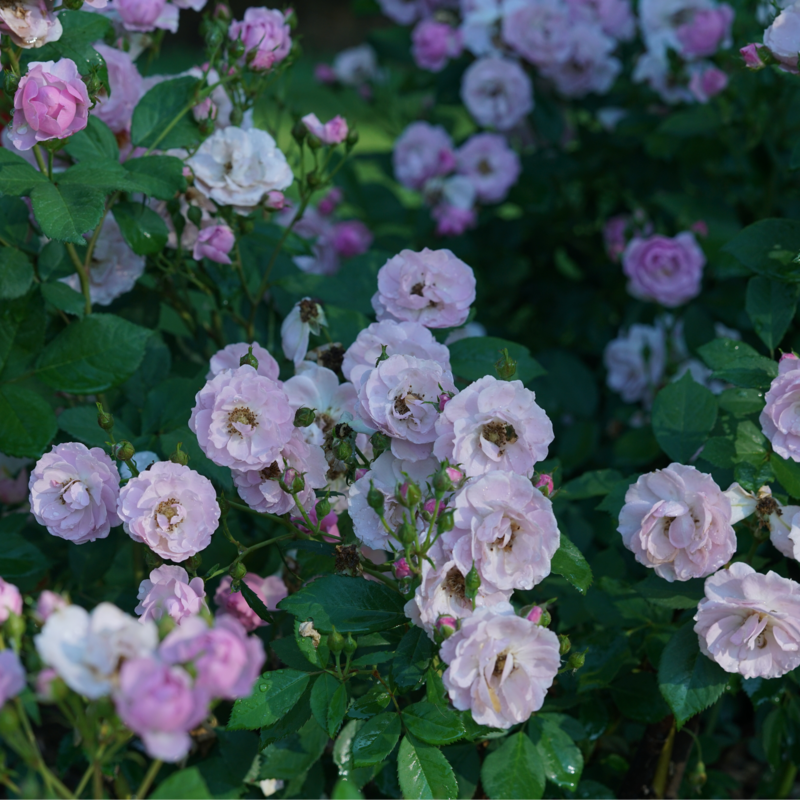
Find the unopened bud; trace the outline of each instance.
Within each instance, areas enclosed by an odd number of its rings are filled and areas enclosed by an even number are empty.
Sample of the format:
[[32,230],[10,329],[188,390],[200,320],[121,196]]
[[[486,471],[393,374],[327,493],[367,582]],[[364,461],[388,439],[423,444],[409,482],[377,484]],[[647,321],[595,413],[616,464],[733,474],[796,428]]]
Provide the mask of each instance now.
[[[309,187],[313,189],[318,187],[321,183],[321,179],[319,175],[316,170],[310,171],[307,176],[307,183]],[[313,137],[309,136],[308,142],[311,149],[315,149],[311,143],[315,141],[318,142],[318,140]]]
[[231,566],[229,570],[229,574],[234,581],[240,581],[244,578],[247,573],[247,570],[244,564],[240,562],[236,562]]
[[174,463],[184,466],[188,465],[190,458],[188,454],[181,449],[182,442],[178,442],[176,446],[176,450],[170,455],[169,460]]
[[128,441],[122,441],[116,446],[115,453],[116,459],[122,461],[128,461],[135,455],[136,451],[133,445]]
[[345,140],[348,153],[358,142],[359,140],[359,134],[356,128],[353,125],[349,130],[346,140]]
[[228,47],[228,51],[231,57],[235,59],[239,58],[244,54],[245,50],[245,46],[243,41],[239,38],[235,40],[231,41]]
[[306,138],[308,134],[308,130],[305,125],[305,124],[298,120],[295,124],[292,129],[292,137],[296,140],[298,144],[302,143]]
[[384,516],[385,498],[383,494],[380,490],[376,489],[372,480],[370,480],[370,487],[367,494],[367,501],[370,508],[379,516]]
[[445,467],[442,465],[434,475],[432,483],[435,494],[438,499],[442,499],[445,494],[453,490],[453,483]]
[[507,348],[505,348],[501,351],[502,355],[501,357],[494,365],[500,379],[505,380],[510,380],[516,374],[517,368],[517,362],[509,356]]
[[552,620],[551,614],[546,608],[542,610],[541,617],[538,624],[543,627],[547,627],[551,624]]
[[421,491],[415,482],[407,481],[396,488],[395,496],[398,502],[408,508],[414,508],[421,502]]
[[526,615],[526,619],[538,625],[542,618],[544,611],[539,605],[534,605]]
[[585,664],[586,651],[579,653],[572,653],[569,658],[567,665],[567,669],[575,670],[579,669]]
[[454,517],[452,509],[446,509],[438,516],[437,525],[438,531],[442,533],[446,533],[453,530],[454,524]]
[[197,227],[199,227],[202,221],[202,211],[199,207],[194,205],[190,205],[188,209],[187,214],[188,220],[192,223]]
[[7,738],[13,735],[19,728],[19,719],[15,710],[11,704],[7,703],[0,709],[0,734]]
[[16,92],[19,86],[20,81],[20,77],[9,70],[10,71],[4,71],[4,86],[5,90],[9,95],[13,96]]
[[351,633],[348,633],[344,643],[344,651],[346,655],[350,656],[354,654],[358,646],[356,641],[353,637]]
[[317,519],[320,522],[331,513],[331,506],[330,502],[328,498],[321,498],[317,503],[315,508]]
[[248,352],[241,357],[239,362],[240,366],[250,366],[257,370],[259,365],[257,358],[253,354],[253,349],[252,345],[248,347]]
[[558,635],[559,645],[559,649],[560,655],[564,656],[570,651],[571,647],[571,643],[569,637],[565,635]]
[[198,553],[191,557],[186,561],[186,565],[187,569],[193,572],[196,572],[202,564],[202,556]]
[[694,769],[689,774],[687,777],[688,782],[691,787],[696,790],[700,790],[707,782],[707,778],[706,767],[703,761],[698,761]]
[[224,30],[218,25],[212,23],[208,25],[205,31],[205,40],[208,47],[215,50],[223,41],[224,37]]
[[296,410],[294,421],[294,426],[304,428],[309,426],[315,421],[316,417],[315,410],[306,407],[302,407]]
[[400,526],[397,533],[398,540],[405,545],[412,545],[416,540],[417,532],[415,526],[406,520]]
[[105,412],[101,403],[96,404],[98,411],[97,421],[100,428],[109,433],[114,427],[114,417],[109,413]]
[[372,435],[370,439],[375,457],[376,458],[391,447],[391,440],[387,435],[379,431]]
[[238,127],[242,123],[243,119],[243,113],[242,109],[238,107],[234,107],[230,114],[230,119],[231,125]]
[[539,489],[547,498],[553,493],[554,485],[552,476],[548,474],[541,474],[536,477],[535,488]]
[[305,489],[305,480],[303,474],[297,473],[293,479],[291,488],[293,493],[298,494]]
[[344,648],[345,642],[344,637],[336,631],[335,627],[333,627],[332,632],[328,637],[328,644],[329,650],[335,654],[341,653]]
[[[312,151],[320,149],[322,147],[322,143],[320,139],[309,131],[306,141],[307,145]],[[314,171],[313,175],[316,175],[316,171]],[[308,176],[310,178],[311,176],[311,172]]]
[[457,620],[451,616],[440,616],[435,623],[436,630],[442,640],[449,638],[457,629]]
[[337,459],[341,461],[347,461],[352,455],[353,449],[350,443],[342,439],[334,448],[334,453]]
[[289,26],[290,30],[296,30],[298,22],[297,16],[293,9],[289,8],[284,13],[284,17],[285,21]]
[[394,576],[398,579],[402,579],[410,577],[412,574],[407,561],[404,557],[402,557],[395,561],[392,566]]
[[465,597],[472,602],[474,609],[474,602],[481,585],[481,579],[474,563],[465,577]]

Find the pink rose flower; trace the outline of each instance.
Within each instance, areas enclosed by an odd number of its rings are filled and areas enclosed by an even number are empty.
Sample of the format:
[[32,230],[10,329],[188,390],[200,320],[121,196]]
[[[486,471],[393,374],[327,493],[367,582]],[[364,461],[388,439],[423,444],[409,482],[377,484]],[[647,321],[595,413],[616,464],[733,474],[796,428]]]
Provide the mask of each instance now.
[[36,618],[43,623],[47,621],[51,614],[60,609],[65,607],[69,604],[62,595],[48,590],[43,590],[37,600],[36,611]]
[[410,578],[412,574],[405,556],[401,558],[396,560],[393,564],[393,574],[398,579]]
[[50,42],[59,41],[63,31],[61,23],[54,13],[54,0],[20,0],[20,2],[4,4],[0,9],[0,32],[8,34],[16,46],[27,49],[41,47]]
[[675,31],[683,56],[690,58],[700,58],[714,55],[718,49],[725,46],[730,41],[731,29],[735,13],[729,4],[722,4],[716,7],[695,10],[690,19],[677,27]]
[[727,74],[721,70],[713,66],[703,67],[692,71],[689,85],[690,90],[695,98],[699,103],[708,103],[710,99],[723,91],[727,87],[729,80]]
[[280,515],[295,509],[295,500],[291,494],[280,489],[279,480],[289,468],[304,476],[305,487],[297,496],[304,508],[313,507],[316,501],[314,489],[323,489],[327,484],[328,465],[323,450],[319,445],[306,443],[303,436],[303,429],[295,428],[289,441],[272,463],[259,469],[251,469],[244,471],[232,470],[232,476],[240,497],[255,511]]
[[759,70],[765,67],[766,65],[759,52],[760,49],[764,48],[764,44],[750,43],[741,48],[739,52],[742,57],[747,68],[753,70]]
[[142,621],[151,619],[157,622],[166,614],[179,624],[187,618],[197,614],[206,607],[203,578],[197,577],[190,580],[187,571],[180,566],[164,565],[151,571],[149,578],[142,581],[140,585],[137,598],[139,602],[134,612],[139,614]]
[[461,90],[461,97],[468,111],[480,126],[506,131],[516,126],[532,111],[534,106],[532,85],[529,77],[518,63],[506,59],[494,57],[485,57],[474,62],[464,73]]
[[450,372],[449,350],[446,346],[439,343],[428,328],[416,321],[407,321],[399,322],[388,319],[380,322],[373,323],[359,333],[355,341],[346,351],[342,367],[343,374],[355,384],[360,384],[363,373],[374,368],[382,352],[382,346],[386,347],[387,356],[399,354],[437,361],[445,372]]
[[120,671],[119,685],[114,694],[115,707],[120,718],[126,726],[141,737],[148,755],[171,763],[178,761],[188,754],[193,742],[188,732],[196,727],[208,715],[210,698],[206,692],[194,686],[190,675],[183,667],[166,665],[152,655],[125,662]]
[[471,709],[474,720],[479,724],[503,728],[527,721],[532,713],[540,709],[560,666],[559,640],[555,632],[515,615],[509,604],[505,609],[501,606],[479,608],[461,623],[461,627],[442,644],[440,656],[448,666],[443,676],[444,685],[456,709],[461,710]]
[[14,585],[6,581],[0,577],[0,625],[6,622],[11,614],[21,616],[23,609],[23,601],[19,589]]
[[431,216],[436,222],[436,235],[441,236],[459,236],[477,224],[477,214],[473,208],[463,208],[445,203],[441,203],[432,209]]
[[535,401],[535,393],[523,387],[520,381],[501,381],[491,376],[485,376],[469,386],[446,405],[436,424],[437,439],[434,445],[434,455],[440,460],[448,459],[460,465],[467,476],[472,477],[500,469],[531,477],[536,463],[546,458],[549,446],[554,437],[552,423]]
[[207,382],[224,371],[237,370],[240,366],[241,357],[248,353],[249,347],[252,346],[252,352],[258,363],[257,373],[274,381],[279,381],[279,365],[270,352],[255,341],[250,345],[244,342],[228,345],[216,353],[210,360],[209,365],[210,369],[206,377]]
[[378,290],[371,300],[379,321],[394,319],[401,321],[416,321],[430,328],[456,327],[466,322],[470,307],[475,299],[475,278],[472,269],[447,249],[432,250],[425,248],[419,253],[405,249],[385,263],[378,273]]
[[178,562],[184,561],[206,548],[219,524],[220,512],[212,482],[189,467],[167,461],[156,463],[138,476],[131,479],[121,490],[118,505],[118,513],[123,523],[125,532],[135,541],[144,543],[162,558]]
[[287,21],[288,16],[278,10],[259,7],[248,7],[245,12],[243,21],[235,21],[230,25],[229,36],[231,40],[241,39],[244,43],[247,62],[253,70],[268,70],[281,61],[289,54],[291,47],[291,30]]
[[24,668],[17,654],[11,649],[0,651],[0,708],[8,701],[17,696],[25,689],[26,683]]
[[438,362],[397,354],[379,363],[376,368],[364,374],[359,389],[359,414],[366,424],[372,428],[382,431],[392,438],[392,452],[399,458],[417,461],[429,457],[436,437],[436,423],[439,416],[437,402],[442,389],[455,393],[456,387],[449,372],[445,372]]
[[143,80],[130,54],[124,51],[109,46],[101,42],[97,42],[93,46],[102,56],[107,66],[110,89],[110,93],[99,97],[91,113],[107,124],[112,131],[117,134],[130,130],[133,110],[143,94]]
[[636,36],[636,20],[630,0],[567,0],[569,7],[577,17],[599,24],[603,31],[609,36],[619,41],[628,41]]
[[317,211],[324,216],[329,216],[333,214],[336,209],[341,203],[344,196],[342,190],[338,187],[333,187],[319,202],[317,206]]
[[231,700],[249,695],[265,661],[264,647],[258,636],[249,636],[240,622],[231,613],[217,616],[212,627],[201,617],[196,616],[189,619],[169,633],[159,647],[159,654],[166,662],[171,664],[191,662],[196,672],[196,686],[212,697]]
[[763,42],[766,47],[777,60],[789,71],[796,72],[798,64],[798,53],[800,49],[800,9],[796,4],[783,9],[764,33]]
[[116,0],[114,7],[118,13],[126,30],[140,32],[150,32],[157,28],[177,32],[178,27],[179,11],[176,5],[169,4],[164,0]]
[[294,413],[282,388],[277,382],[258,374],[254,368],[248,365],[218,374],[198,392],[188,426],[196,434],[201,450],[216,464],[243,471],[262,468],[276,460],[282,449],[288,443],[294,429]]
[[86,87],[78,72],[76,64],[68,58],[63,58],[56,62],[30,62],[26,76],[22,77],[14,97],[14,114],[10,133],[13,144],[18,150],[30,150],[37,142],[66,138],[86,128],[90,101]]
[[[260,618],[250,607],[241,592],[231,592],[232,580],[230,576],[225,576],[220,582],[214,597],[215,602],[218,607],[217,616],[229,615],[236,619],[247,631],[253,631],[262,626],[269,624]],[[281,578],[273,575],[263,578],[256,574],[248,572],[243,579],[246,584],[262,601],[269,610],[276,611],[278,603],[288,595],[288,589]]]
[[737,673],[746,678],[777,678],[800,666],[800,584],[770,571],[765,575],[759,574],[745,562],[737,562],[709,577],[705,583],[705,598],[699,602],[694,629],[698,636],[701,651],[728,672]]
[[623,255],[623,271],[630,281],[629,291],[636,297],[657,302],[667,307],[678,307],[700,294],[703,269],[706,259],[693,234],[685,231],[672,239],[658,234],[645,239],[636,237],[628,245]]
[[433,72],[440,72],[451,58],[456,58],[460,56],[463,48],[460,31],[451,27],[449,24],[429,19],[419,22],[412,32],[412,55],[418,67]]
[[505,137],[499,134],[483,133],[472,136],[457,152],[457,168],[459,173],[469,179],[474,187],[477,199],[484,203],[498,203],[503,201],[511,188],[518,180],[521,170],[520,157],[509,147]]
[[651,405],[655,392],[664,375],[667,355],[667,344],[664,329],[660,326],[650,326],[633,324],[626,334],[621,333],[616,339],[609,342],[605,349],[603,358],[607,371],[607,384],[610,389],[621,396],[625,402],[632,403],[642,401],[647,408]]
[[673,463],[669,467],[643,475],[628,489],[620,516],[618,529],[627,548],[633,552],[638,562],[655,570],[656,574],[670,582],[704,577],[714,572],[731,559],[736,550],[736,538],[732,525],[731,502],[710,476],[700,472],[694,467]]
[[766,404],[760,415],[759,420],[763,432],[772,445],[774,451],[783,458],[800,462],[800,361],[793,357],[784,356],[779,364],[779,375],[773,380],[765,397]]
[[474,564],[483,581],[500,590],[531,589],[550,574],[552,558],[559,546],[560,536],[551,501],[532,485],[529,479],[511,472],[495,471],[468,482],[456,495],[454,501],[454,529],[443,535],[444,544],[451,549],[456,564],[465,575]]
[[333,238],[332,245],[339,255],[345,258],[361,255],[367,252],[373,241],[373,236],[365,224],[359,220],[349,220],[336,223],[333,230]]
[[323,124],[314,113],[303,116],[302,121],[310,134],[318,138],[323,144],[334,145],[342,143],[347,137],[349,132],[348,125],[345,119],[338,115],[328,122]]
[[565,62],[569,55],[569,45],[567,41],[571,28],[575,23],[567,3],[556,0],[528,0],[528,2],[509,3],[502,19],[502,39],[517,53],[531,63],[541,67]]
[[194,246],[192,256],[197,262],[205,258],[220,264],[231,264],[229,253],[235,244],[235,235],[227,224],[219,224],[200,229],[197,240]]
[[402,185],[415,190],[421,190],[427,181],[435,177],[446,175],[455,168],[456,162],[452,140],[442,126],[433,126],[426,122],[415,122],[407,127],[395,143],[393,153],[394,176]]
[[81,544],[108,536],[110,528],[120,524],[116,511],[120,480],[117,466],[101,448],[88,448],[80,443],[67,443],[55,446],[38,461],[31,475],[29,483],[31,510],[38,523],[46,527],[49,533],[77,544]]

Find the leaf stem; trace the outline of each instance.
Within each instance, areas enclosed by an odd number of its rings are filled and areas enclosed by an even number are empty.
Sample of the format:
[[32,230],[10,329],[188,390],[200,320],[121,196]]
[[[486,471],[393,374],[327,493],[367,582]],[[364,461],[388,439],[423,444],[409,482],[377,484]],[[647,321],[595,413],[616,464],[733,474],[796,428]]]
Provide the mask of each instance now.
[[90,315],[92,310],[91,292],[89,279],[87,269],[81,261],[73,243],[67,243],[66,248],[69,255],[78,274],[85,303],[84,310],[86,315]]

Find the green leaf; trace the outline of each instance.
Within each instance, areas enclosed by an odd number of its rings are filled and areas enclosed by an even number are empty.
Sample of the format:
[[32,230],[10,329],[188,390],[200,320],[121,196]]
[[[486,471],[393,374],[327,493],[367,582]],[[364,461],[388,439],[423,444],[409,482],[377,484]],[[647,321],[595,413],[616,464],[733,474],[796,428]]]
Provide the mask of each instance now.
[[2,379],[7,380],[20,375],[27,371],[32,361],[41,350],[44,344],[46,314],[43,300],[41,294],[34,291],[19,299],[6,301],[0,300],[0,367]]
[[195,100],[196,91],[199,85],[198,79],[190,76],[185,76],[158,83],[145,94],[134,109],[131,130],[131,138],[134,146],[148,148],[157,146],[160,150],[189,147],[198,144],[200,140],[199,128],[189,112]]
[[559,723],[561,715],[549,714],[538,714],[531,719],[528,727],[529,735],[537,750],[543,766],[546,778],[561,787],[572,791],[576,789],[582,773],[584,764],[583,755],[570,736],[561,727]]
[[41,285],[41,289],[42,295],[46,301],[56,308],[74,316],[82,317],[85,313],[85,300],[84,296],[65,283],[59,281],[49,283],[45,283]]
[[332,575],[325,575],[281,601],[277,606],[301,620],[313,619],[315,628],[322,633],[330,633],[334,625],[340,632],[364,633],[381,632],[408,621],[404,613],[405,597],[383,584],[356,578]]
[[[28,241],[28,235],[30,227],[28,207],[23,200],[18,197],[3,195],[0,199],[0,236],[8,245],[21,247],[26,245]],[[41,252],[40,255],[40,277],[44,278],[41,273]],[[0,172],[2,169],[2,159],[0,159]]]
[[623,476],[619,471],[612,469],[603,469],[588,472],[570,481],[559,489],[558,497],[573,500],[577,500],[606,495],[617,485]]
[[401,734],[401,726],[400,715],[394,712],[386,712],[378,715],[367,721],[355,736],[352,745],[353,763],[355,767],[365,767],[380,764],[385,761],[394,749]]
[[254,730],[274,724],[293,708],[305,690],[310,678],[308,673],[287,669],[266,672],[258,679],[249,697],[236,700],[227,728],[231,730],[244,729]]
[[646,724],[653,724],[658,722],[670,713],[670,709],[658,692],[657,675],[652,672],[629,672],[619,677],[611,686],[611,696],[619,711],[626,717],[632,720]]
[[502,356],[501,349],[508,349],[509,356],[517,362],[517,371],[512,379],[521,381],[526,384],[538,377],[545,375],[546,371],[536,360],[532,358],[528,349],[521,345],[494,337],[469,337],[455,342],[449,346],[451,357],[451,365],[454,375],[468,381],[475,381],[487,375],[498,377],[494,366]]
[[561,533],[559,548],[554,555],[551,564],[551,571],[560,575],[572,584],[581,594],[585,594],[593,580],[592,570],[581,552],[567,536]]
[[57,428],[55,413],[49,404],[37,393],[20,385],[8,383],[0,386],[0,451],[8,456],[38,458],[56,434]]
[[704,595],[704,579],[694,579],[686,581],[677,581],[670,583],[652,573],[646,579],[634,585],[635,590],[652,603],[666,608],[677,609],[695,608]]
[[381,712],[388,706],[391,701],[391,697],[387,690],[381,685],[375,685],[362,696],[354,700],[347,713],[348,716],[355,719],[368,719]]
[[152,791],[148,797],[159,800],[169,800],[173,798],[177,800],[205,800],[212,797],[206,783],[197,767],[191,767],[173,773]]
[[786,460],[773,452],[770,457],[770,464],[777,479],[790,496],[796,498],[800,498],[800,464],[792,460]]
[[[297,733],[308,722],[312,719],[310,703],[311,686],[307,685],[306,689],[292,708],[291,713],[287,713],[277,722],[260,730],[260,747],[263,749],[274,743]],[[319,729],[315,721],[314,726]]]
[[[319,759],[329,741],[328,735],[317,723],[314,719],[310,719],[299,731],[267,747],[263,755],[263,761],[259,777],[290,780],[304,773]],[[301,794],[300,797],[306,797],[311,795]]]
[[34,187],[40,184],[49,184],[47,177],[40,172],[19,155],[6,148],[0,148],[0,192],[6,195],[29,195]]
[[344,778],[339,778],[334,786],[331,796],[332,800],[363,800],[364,796],[354,783]]
[[9,299],[16,299],[26,294],[32,284],[34,276],[33,268],[27,256],[19,250],[11,247],[0,247],[0,298]]
[[788,219],[765,219],[745,228],[726,244],[722,251],[730,253],[742,264],[752,271],[764,276],[787,282],[800,282],[800,267],[792,261],[800,249],[800,222]]
[[403,710],[403,722],[409,732],[413,734],[419,739],[429,744],[438,745],[452,744],[465,736],[465,729],[460,716],[450,709],[444,709],[426,701],[422,701],[409,706]]
[[98,158],[78,163],[57,176],[59,186],[78,185],[99,190],[105,194],[109,194],[116,191],[132,191],[132,185],[128,179],[128,174],[124,168],[118,161],[106,158]]
[[721,409],[736,416],[747,416],[761,411],[765,404],[763,392],[756,389],[742,388],[731,388],[723,391],[718,397],[718,402]]
[[299,650],[303,655],[312,665],[323,669],[327,666],[329,659],[329,649],[327,645],[327,637],[321,637],[319,643],[315,648],[313,638],[301,636],[299,631],[302,620],[294,620],[294,637]]
[[256,593],[249,587],[245,581],[241,581],[240,586],[241,593],[248,605],[257,615],[261,619],[271,624],[275,621],[274,615],[269,611],[264,603]]
[[539,800],[543,795],[545,783],[545,772],[541,756],[531,740],[523,731],[508,737],[502,745],[485,758],[481,771],[481,778],[485,791],[492,800]]
[[94,68],[101,67],[105,72],[105,62],[98,52],[93,49],[92,44],[105,39],[106,33],[111,31],[111,22],[105,15],[84,11],[61,10],[58,16],[63,28],[63,32],[59,40],[47,44],[39,48],[24,51],[20,62],[24,67],[32,61],[57,61],[62,58],[68,58],[75,62],[79,72],[84,77]]
[[746,310],[758,335],[770,351],[776,349],[785,335],[797,309],[799,286],[788,286],[783,283],[760,276],[752,278],[748,283],[746,297]]
[[92,162],[106,159],[119,163],[119,149],[116,138],[107,125],[94,115],[90,115],[85,129],[70,137],[64,149],[74,160]]
[[725,469],[732,469],[734,465],[736,457],[736,448],[733,439],[728,436],[716,436],[708,439],[703,447],[701,458],[718,467]]
[[735,451],[737,461],[748,461],[759,466],[765,461],[768,454],[766,438],[758,427],[751,420],[746,420],[739,423],[736,430]]
[[729,339],[717,339],[698,348],[698,354],[714,372],[714,377],[741,386],[754,389],[767,389],[778,373],[777,363],[760,355],[750,346],[742,342]]
[[38,377],[54,389],[75,394],[90,394],[104,391],[122,383],[136,371],[144,355],[146,343],[151,331],[112,314],[94,314],[70,325],[55,337],[46,347],[37,361]]
[[439,749],[420,742],[408,734],[401,741],[398,754],[398,780],[405,800],[426,800],[455,799],[458,794],[458,787],[452,767]]
[[173,156],[161,155],[152,155],[143,157],[128,159],[121,165],[129,174],[129,180],[139,186],[139,190],[148,195],[163,200],[168,200],[174,197],[176,193],[184,191],[186,187],[186,180],[183,174],[183,163],[180,159]]
[[344,718],[347,708],[347,690],[345,685],[331,674],[323,673],[315,681],[311,694],[310,702],[313,715],[323,730],[327,731],[331,738],[334,738]]
[[653,432],[662,450],[673,460],[683,463],[687,463],[707,439],[716,422],[717,412],[717,403],[713,394],[706,388],[697,383],[688,371],[681,379],[664,387],[656,396],[653,406],[652,420]]
[[397,685],[402,688],[409,688],[417,685],[424,676],[433,655],[433,645],[426,633],[420,627],[412,626],[405,634],[398,645],[392,668],[392,674]]
[[658,673],[658,680],[661,693],[673,712],[680,727],[690,718],[713,704],[722,694],[729,681],[729,675],[720,666],[700,652],[697,635],[693,629],[693,622],[690,621],[677,631],[667,645],[662,655]]
[[100,221],[105,209],[105,195],[102,191],[81,185],[67,184],[57,186],[49,182],[36,184],[31,193],[34,215],[44,234],[50,238],[78,244],[85,244],[83,234],[95,228]]
[[112,207],[112,212],[124,238],[134,252],[140,255],[152,255],[161,252],[167,244],[169,232],[165,222],[157,213],[147,206],[140,203],[125,202],[116,204]]
[[[83,443],[90,447],[105,447],[106,442],[110,441],[109,434],[99,427],[97,420],[98,414],[96,406],[92,405],[87,405],[64,409],[58,417],[58,427],[74,439]],[[134,437],[133,432],[119,419],[115,419],[113,434],[117,441],[126,440],[131,441]]]
[[474,744],[465,743],[458,745],[454,745],[443,748],[443,753],[453,768],[458,785],[458,800],[470,800],[474,797],[480,777],[480,763]]

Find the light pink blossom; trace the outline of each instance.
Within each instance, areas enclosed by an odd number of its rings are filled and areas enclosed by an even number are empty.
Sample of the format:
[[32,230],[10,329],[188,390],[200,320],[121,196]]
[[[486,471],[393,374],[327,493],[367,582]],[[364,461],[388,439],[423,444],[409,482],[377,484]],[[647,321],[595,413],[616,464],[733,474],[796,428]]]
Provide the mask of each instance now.
[[177,5],[168,4],[165,0],[116,0],[114,7],[119,15],[126,30],[138,32],[150,32],[157,28],[177,32],[178,27],[179,11]]
[[6,622],[11,614],[21,616],[23,609],[23,601],[19,590],[15,585],[8,582],[0,577],[0,625]]
[[277,63],[285,59],[291,48],[291,30],[287,20],[289,15],[277,10],[258,7],[250,7],[245,10],[243,21],[235,21],[230,25],[229,36],[231,40],[241,39],[244,43],[247,62],[253,70],[269,70]]
[[228,345],[213,356],[210,360],[209,365],[210,369],[206,377],[207,382],[225,370],[238,370],[241,358],[248,353],[249,349],[252,345],[252,353],[258,362],[257,374],[278,382],[279,376],[279,365],[273,356],[257,342],[253,342],[251,346],[243,342]]
[[503,201],[511,188],[518,180],[521,170],[520,158],[509,146],[505,137],[499,134],[483,133],[472,136],[457,152],[457,168],[459,173],[468,178],[474,187],[477,199],[484,203],[498,203]]
[[[249,605],[241,592],[231,592],[232,580],[230,576],[225,576],[220,582],[214,597],[215,602],[218,607],[217,616],[229,615],[236,619],[247,631],[253,631],[260,627],[269,624],[261,619]],[[281,578],[274,575],[263,578],[256,574],[248,572],[243,579],[244,583],[254,592],[269,610],[276,611],[278,603],[288,595],[288,589]]]
[[709,100],[721,92],[727,87],[729,80],[727,74],[723,71],[711,65],[692,70],[689,85],[690,90],[699,103],[708,103]]
[[571,27],[575,24],[567,3],[559,0],[505,0],[502,24],[502,37],[506,44],[532,64],[542,67],[565,62],[569,56],[570,47],[567,41]]
[[649,408],[655,394],[655,390],[663,378],[666,365],[667,349],[666,335],[663,327],[658,325],[652,326],[633,324],[626,333],[620,333],[617,338],[607,344],[604,353],[603,358],[607,371],[607,385],[613,391],[621,395],[622,399],[627,403],[642,402]]
[[50,615],[56,611],[67,606],[68,602],[62,595],[48,590],[43,590],[39,596],[36,607],[36,616],[42,623],[46,622]]
[[448,133],[440,126],[433,126],[426,122],[414,122],[405,129],[394,145],[393,156],[394,175],[398,182],[410,189],[421,190],[427,181],[435,177],[445,175],[454,170],[456,162],[453,144]]
[[328,122],[323,124],[314,113],[305,115],[301,120],[311,135],[317,137],[323,144],[332,145],[340,144],[347,138],[349,129],[345,119],[337,115]]
[[122,50],[108,46],[101,41],[92,45],[103,58],[108,70],[110,93],[102,93],[91,113],[107,124],[114,133],[121,133],[130,129],[133,110],[143,95],[142,78],[130,54]]
[[368,251],[374,237],[365,224],[359,220],[347,220],[335,224],[332,233],[333,238],[332,243],[333,247],[340,256],[348,258],[364,254]]
[[773,450],[783,458],[800,462],[800,360],[784,357],[779,364],[779,374],[771,383],[765,398],[766,404],[760,415],[759,420],[763,432],[772,445]]
[[734,12],[730,5],[723,3],[716,7],[696,10],[690,19],[677,27],[675,33],[680,44],[682,55],[689,58],[700,58],[714,55],[722,47],[729,46]]
[[446,65],[450,59],[460,57],[463,47],[460,31],[451,27],[449,24],[431,19],[420,21],[412,32],[412,55],[418,67],[433,72],[440,72]]
[[532,111],[534,106],[532,85],[528,76],[519,64],[514,61],[493,57],[487,57],[475,61],[464,73],[461,90],[461,97],[468,111],[479,125],[503,131],[511,130]]
[[0,708],[4,705],[7,701],[19,695],[26,687],[25,671],[17,653],[10,649],[0,651]]
[[187,571],[180,566],[164,565],[151,571],[149,577],[141,582],[137,598],[139,602],[134,612],[139,614],[142,621],[151,619],[157,622],[166,614],[179,624],[188,617],[198,614],[206,607],[204,584],[202,578],[196,577],[190,580]]
[[795,4],[782,10],[769,27],[764,31],[763,43],[773,56],[789,71],[796,71],[798,64],[798,53],[800,49],[800,8]]
[[235,235],[229,226],[225,224],[217,224],[200,229],[197,240],[193,249],[192,256],[197,262],[205,258],[220,264],[232,264],[229,254],[235,243]]
[[0,32],[8,34],[15,45],[25,49],[41,47],[50,42],[55,42],[59,40],[63,31],[61,22],[54,13],[54,0],[20,0],[20,2],[4,3],[0,8]]

